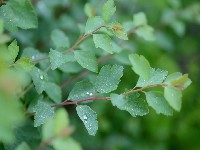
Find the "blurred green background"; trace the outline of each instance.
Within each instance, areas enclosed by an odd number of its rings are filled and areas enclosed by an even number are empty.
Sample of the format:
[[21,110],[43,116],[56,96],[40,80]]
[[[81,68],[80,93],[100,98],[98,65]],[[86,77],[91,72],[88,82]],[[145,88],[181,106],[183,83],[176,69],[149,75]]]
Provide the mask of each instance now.
[[[184,73],[188,73],[193,82],[192,85],[183,92],[183,97],[182,108],[180,112],[174,112],[173,117],[168,117],[161,115],[157,115],[151,108],[149,114],[143,117],[138,117],[134,118],[127,112],[119,110],[107,102],[96,102],[92,104],[92,108],[98,113],[99,129],[95,137],[89,135],[77,115],[74,106],[70,106],[66,107],[70,117],[72,124],[76,129],[72,136],[83,146],[84,150],[131,150],[135,149],[142,150],[165,150],[169,149],[180,150],[200,150],[200,57],[200,4],[199,0],[114,0],[117,7],[116,15],[113,18],[125,23],[133,19],[133,14],[142,11],[146,13],[150,25],[154,27],[157,40],[154,42],[149,42],[142,39],[133,34],[128,38],[131,40],[122,43],[122,47],[132,52],[136,52],[145,56],[149,61],[153,67],[167,70],[171,73],[179,71]],[[79,27],[85,24],[87,17],[84,12],[84,7],[86,3],[90,3],[93,7],[93,12],[98,15],[101,11],[101,7],[105,0],[92,0],[88,1],[78,0],[32,0],[38,15],[39,23],[39,28],[34,30],[21,30],[12,35],[19,41],[21,49],[28,47],[33,47],[38,49],[42,52],[48,52],[52,45],[50,38],[52,30],[57,28],[63,30],[69,37],[71,43],[75,42],[79,35]],[[128,88],[134,87],[138,78],[130,68],[126,67],[119,91]],[[103,64],[113,63],[117,63],[115,56]],[[64,94],[72,88],[76,80],[64,90]],[[126,60],[121,57],[120,62],[126,64]]]

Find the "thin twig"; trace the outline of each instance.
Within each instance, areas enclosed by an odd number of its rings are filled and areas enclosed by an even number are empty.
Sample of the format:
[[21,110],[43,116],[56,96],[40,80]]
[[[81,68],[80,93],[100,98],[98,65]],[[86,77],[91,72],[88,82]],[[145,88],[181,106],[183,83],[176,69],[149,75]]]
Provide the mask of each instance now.
[[[102,28],[110,28],[107,26],[101,26],[99,27],[93,31],[89,33],[79,37],[78,39],[72,47],[62,52],[64,54],[71,52],[72,52],[77,48],[80,43],[92,35],[98,31]],[[45,60],[51,58],[48,56],[47,56],[33,60],[32,61],[36,63],[40,61]]]
[[91,101],[106,100],[110,100],[110,97],[92,97],[88,98],[80,100],[71,101],[69,102],[70,101],[65,101],[59,104],[55,104],[51,105],[51,107],[55,107],[68,105],[72,105],[80,103],[87,101]]
[[[50,106],[52,107],[57,107],[61,106],[72,105],[80,103],[87,101],[92,101],[107,100],[111,100],[111,97],[91,97],[89,98],[88,98],[80,100],[69,101],[65,100],[64,102],[58,104],[54,104]],[[169,86],[166,84],[152,84],[154,85],[149,85],[145,87],[137,89],[133,89],[127,92],[122,93],[121,95],[126,95],[138,92],[142,92],[147,89],[155,87],[160,87],[158,86],[162,87]]]

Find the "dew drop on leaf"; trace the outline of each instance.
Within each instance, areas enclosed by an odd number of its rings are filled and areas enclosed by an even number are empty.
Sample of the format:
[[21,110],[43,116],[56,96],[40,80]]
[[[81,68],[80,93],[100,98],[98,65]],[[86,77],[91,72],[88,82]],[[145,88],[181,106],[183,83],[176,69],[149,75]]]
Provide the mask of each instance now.
[[87,116],[85,114],[83,117],[84,120],[87,120]]
[[40,74],[40,79],[43,80],[45,78],[41,75]]
[[35,56],[32,56],[31,59],[34,60],[35,58]]

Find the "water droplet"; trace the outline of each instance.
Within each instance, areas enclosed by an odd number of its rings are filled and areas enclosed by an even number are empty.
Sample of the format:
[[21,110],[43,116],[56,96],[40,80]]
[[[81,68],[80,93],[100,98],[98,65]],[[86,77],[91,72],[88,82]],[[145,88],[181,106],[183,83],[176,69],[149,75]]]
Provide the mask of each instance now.
[[32,56],[31,59],[34,60],[35,58],[35,56]]
[[45,78],[41,75],[40,74],[40,79],[43,80]]
[[89,95],[91,93],[88,92],[85,94]]
[[94,93],[89,93],[90,96],[94,95],[92,94]]
[[87,120],[87,116],[85,114],[83,117],[84,120]]

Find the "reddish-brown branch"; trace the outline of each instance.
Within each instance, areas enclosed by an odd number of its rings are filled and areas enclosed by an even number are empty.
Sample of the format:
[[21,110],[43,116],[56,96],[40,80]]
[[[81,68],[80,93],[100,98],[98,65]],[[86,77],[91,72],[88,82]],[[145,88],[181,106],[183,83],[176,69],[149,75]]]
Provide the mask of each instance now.
[[[59,104],[54,104],[50,106],[52,107],[56,107],[61,106],[72,105],[80,103],[87,101],[91,101],[104,100],[111,100],[111,98],[109,97],[91,97],[89,98],[84,99],[80,100],[68,101],[67,100]],[[158,86],[162,87],[169,86],[166,84],[152,84],[154,85],[149,85],[145,87],[137,89],[133,90],[135,89],[133,89],[127,92],[122,93],[122,95],[126,95],[138,92],[142,92],[147,89],[155,87],[160,87]]]
[[89,98],[84,99],[80,100],[70,101],[65,101],[59,104],[55,104],[51,105],[51,107],[55,107],[68,105],[72,105],[80,103],[87,101],[91,101],[104,100],[110,100],[110,97],[101,97],[103,98],[99,97],[91,97]]
[[149,85],[145,87],[138,89],[133,90],[135,89],[133,89],[127,92],[122,93],[124,94],[124,95],[133,93],[138,92],[144,91],[144,90],[149,88],[161,86],[162,87],[169,86],[166,84],[152,84],[154,85]]

